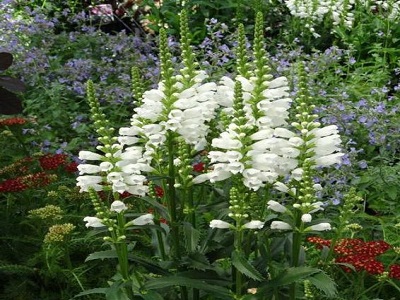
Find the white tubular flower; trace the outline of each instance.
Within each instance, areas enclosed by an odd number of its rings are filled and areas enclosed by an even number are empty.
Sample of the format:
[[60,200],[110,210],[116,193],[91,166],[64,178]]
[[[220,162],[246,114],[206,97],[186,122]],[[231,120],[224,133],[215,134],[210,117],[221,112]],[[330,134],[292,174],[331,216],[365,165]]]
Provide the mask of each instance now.
[[146,214],[141,216],[140,216],[129,222],[130,223],[134,225],[140,226],[147,225],[153,225],[154,223],[153,218],[154,220],[154,216],[151,214]]
[[289,85],[288,80],[286,77],[282,76],[283,77],[278,77],[274,79],[270,82],[269,81],[268,87],[272,89],[277,88],[284,86],[288,86]]
[[119,213],[128,209],[126,205],[121,201],[119,200],[114,201],[111,205],[111,206],[110,210]]
[[326,231],[331,230],[331,225],[328,223],[318,223],[320,224],[313,225],[306,228],[305,231]]
[[319,201],[312,203],[311,207],[313,207],[313,208],[309,213],[311,214],[321,210],[325,210],[324,209],[322,206],[325,204],[323,202]]
[[315,159],[315,162],[317,166],[322,167],[327,167],[335,164],[339,164],[342,162],[342,158],[344,154],[345,153],[333,153],[335,154],[331,154],[319,157]]
[[102,155],[89,151],[80,151],[79,154],[79,159],[84,160],[100,160],[104,157]]
[[213,139],[212,144],[212,146],[217,148],[229,150],[233,150],[241,148],[242,146],[241,142],[233,137],[230,133],[226,132],[222,132],[224,133],[221,133],[220,138],[217,138]]
[[294,169],[291,173],[293,179],[299,181],[303,178],[302,177],[304,170],[301,168],[296,168],[298,169]]
[[284,193],[285,193],[289,192],[289,188],[284,183],[277,181],[279,182],[275,182],[273,186],[275,189]]
[[264,226],[264,222],[256,220],[253,220],[243,225],[243,228],[250,229],[262,229]]
[[108,162],[102,162],[101,164],[100,162],[99,168],[100,166],[100,171],[103,172],[107,172],[113,169],[114,167],[114,165],[112,163]]
[[335,135],[339,133],[338,127],[335,125],[331,125],[320,128],[316,128],[310,131],[310,133],[314,135],[317,138],[325,137],[326,136]]
[[80,192],[88,192],[91,188],[95,190],[96,191],[101,191],[103,188],[102,184],[101,186],[102,181],[102,177],[100,176],[86,175],[82,176],[79,176],[77,179],[77,186],[81,187],[80,188]]
[[106,226],[100,221],[102,220],[96,217],[92,217],[88,216],[84,218],[83,221],[87,223],[86,224],[85,226],[88,228],[90,227],[97,228]]
[[304,223],[308,223],[312,221],[312,217],[311,214],[303,214],[301,217],[302,222]]
[[101,168],[99,166],[90,164],[81,164],[77,167],[79,171],[80,176],[81,175],[86,174],[95,174],[100,172],[101,170]]
[[133,195],[142,196],[146,196],[146,195],[149,191],[149,187],[144,185],[130,186],[128,185],[126,189],[126,191]]
[[210,222],[210,227],[214,229],[214,228],[221,229],[227,229],[231,227],[231,224],[227,222],[221,220],[217,220],[215,219]]
[[282,213],[286,212],[287,208],[282,205],[276,201],[272,200],[270,200],[266,203],[268,204],[267,208],[276,212]]
[[291,230],[292,228],[293,227],[289,224],[285,222],[281,221],[273,221],[270,226],[271,229],[276,230]]
[[107,180],[112,183],[114,183],[119,182],[123,180],[123,177],[121,172],[112,172],[107,175]]
[[211,174],[212,173],[203,173],[205,174],[201,174],[192,179],[193,184],[199,184],[204,182],[210,180]]

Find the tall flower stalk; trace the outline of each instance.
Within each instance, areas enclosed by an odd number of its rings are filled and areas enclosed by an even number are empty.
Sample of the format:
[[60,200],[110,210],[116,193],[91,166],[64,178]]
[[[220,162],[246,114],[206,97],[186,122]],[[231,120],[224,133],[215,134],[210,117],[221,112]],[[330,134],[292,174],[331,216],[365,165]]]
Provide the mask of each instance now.
[[[160,29],[160,46],[161,78],[157,88],[146,91],[141,88],[138,70],[132,69],[133,94],[137,105],[131,118],[129,126],[120,128],[118,137],[113,137],[113,130],[95,100],[92,82],[88,82],[88,93],[95,125],[101,145],[97,147],[98,152],[82,151],[79,158],[90,161],[100,161],[99,165],[84,163],[79,166],[78,184],[83,192],[90,192],[93,198],[98,191],[110,192],[114,201],[111,208],[96,209],[97,215],[86,220],[95,227],[106,225],[111,233],[111,243],[115,246],[118,256],[125,256],[120,261],[120,271],[124,279],[131,279],[140,290],[142,277],[127,267],[127,244],[125,240],[125,231],[128,225],[154,224],[152,215],[144,215],[132,221],[126,221],[124,217],[125,204],[120,200],[122,194],[129,193],[139,202],[142,196],[156,214],[165,217],[167,224],[154,223],[161,229],[153,231],[161,260],[179,273],[187,268],[182,262],[181,257],[192,259],[189,254],[204,255],[198,248],[202,226],[197,213],[198,203],[194,198],[194,186],[209,181],[219,192],[219,187],[227,188],[228,214],[219,214],[220,219],[213,219],[209,224],[211,230],[227,229],[233,232],[233,249],[229,258],[232,279],[231,292],[239,299],[246,289],[245,276],[259,282],[267,280],[252,264],[253,257],[259,257],[261,240],[266,236],[264,226],[266,222],[275,217],[266,208],[278,213],[281,220],[274,220],[271,224],[271,230],[282,230],[292,232],[291,267],[300,266],[301,244],[305,234],[310,231],[330,230],[330,224],[313,221],[313,214],[324,209],[314,194],[320,187],[311,181],[318,167],[329,166],[340,161],[340,140],[335,126],[321,128],[312,112],[313,106],[306,90],[304,69],[300,71],[300,84],[298,96],[294,102],[295,122],[288,123],[292,101],[289,95],[288,80],[284,77],[275,78],[271,75],[265,47],[262,13],[257,12],[252,53],[248,54],[243,24],[238,27],[237,74],[234,78],[222,77],[219,83],[207,82],[206,72],[199,70],[191,46],[186,11],[181,12],[181,68],[178,72],[173,68],[172,59],[165,30]],[[194,177],[192,165],[202,151],[208,154],[208,170]],[[268,198],[273,187],[288,196],[285,204]],[[153,186],[159,185],[165,193],[159,197],[154,197]],[[183,283],[180,287],[181,299],[188,299],[187,287]],[[199,299],[200,295],[197,287],[193,287],[192,299]],[[255,243],[253,237],[261,230],[264,236]],[[296,299],[295,283],[291,290],[291,299]],[[113,211],[117,204],[123,209],[115,215]],[[202,252],[208,246],[201,246]],[[201,256],[208,263],[209,258]],[[263,242],[270,243],[267,237]]]

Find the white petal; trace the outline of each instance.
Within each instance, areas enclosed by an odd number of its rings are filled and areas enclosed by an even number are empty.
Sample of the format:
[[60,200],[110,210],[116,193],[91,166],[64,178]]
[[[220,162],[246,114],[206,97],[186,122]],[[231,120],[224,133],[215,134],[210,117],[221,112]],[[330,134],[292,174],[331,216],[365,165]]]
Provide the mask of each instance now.
[[224,221],[220,220],[217,220],[215,219],[210,222],[210,226],[211,228],[226,229],[230,227],[232,225]]
[[291,225],[288,224],[288,223],[280,221],[273,221],[271,224],[270,228],[276,230],[288,230],[292,229]]
[[251,229],[262,229],[264,225],[264,222],[256,220],[253,220],[243,225],[244,228]]
[[127,206],[121,201],[119,200],[115,200],[111,205],[111,206],[110,210],[119,213],[125,210],[127,210]]

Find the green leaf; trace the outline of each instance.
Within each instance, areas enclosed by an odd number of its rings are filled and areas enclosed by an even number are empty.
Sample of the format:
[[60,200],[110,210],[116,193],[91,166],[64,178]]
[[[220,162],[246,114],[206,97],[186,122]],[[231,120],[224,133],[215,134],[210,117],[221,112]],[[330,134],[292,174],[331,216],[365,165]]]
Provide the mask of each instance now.
[[143,294],[140,295],[143,299],[148,300],[163,300],[164,298],[158,293],[154,291],[150,290],[147,291]]
[[254,266],[250,264],[246,258],[239,252],[237,251],[233,251],[232,256],[232,263],[239,272],[247,276],[248,277],[258,281],[262,281],[263,279],[262,275],[256,270]]
[[315,287],[321,291],[328,297],[335,297],[337,293],[336,284],[327,274],[322,271],[318,273],[313,275],[308,278],[307,278]]
[[230,290],[216,285],[212,285],[207,283],[203,280],[191,279],[191,278],[175,276],[170,277],[156,278],[145,283],[144,289],[152,290],[159,289],[176,286],[185,286],[191,288],[195,288],[209,293],[213,295],[217,299],[232,299],[232,296]]
[[213,268],[210,264],[207,258],[204,254],[197,252],[192,252],[194,253],[189,253],[188,256],[183,257],[183,262],[188,265],[189,268],[191,268],[199,270],[213,269]]
[[88,295],[95,294],[103,294],[105,295],[107,291],[107,288],[96,288],[88,290],[87,290],[80,293],[74,296],[74,298],[75,298]]
[[186,249],[188,252],[192,252],[195,251],[198,245],[200,237],[200,232],[194,228],[192,226],[190,223],[185,223],[183,226],[183,231],[185,238],[185,245]]
[[106,300],[117,300],[115,299],[122,300],[130,300],[130,299],[126,293],[126,291],[119,285],[120,286],[115,286],[108,289],[106,295]]
[[396,186],[390,185],[392,186],[387,186],[386,188],[386,192],[390,199],[392,200],[396,200],[397,198],[398,191],[398,187]]
[[292,267],[285,270],[279,274],[276,278],[272,279],[269,283],[270,284],[274,287],[283,286],[291,284],[308,277],[314,274],[321,272],[321,270],[320,269],[303,266],[304,267]]
[[85,262],[98,259],[105,260],[103,259],[118,258],[117,253],[115,250],[106,250],[104,251],[95,252],[91,254],[86,258]]

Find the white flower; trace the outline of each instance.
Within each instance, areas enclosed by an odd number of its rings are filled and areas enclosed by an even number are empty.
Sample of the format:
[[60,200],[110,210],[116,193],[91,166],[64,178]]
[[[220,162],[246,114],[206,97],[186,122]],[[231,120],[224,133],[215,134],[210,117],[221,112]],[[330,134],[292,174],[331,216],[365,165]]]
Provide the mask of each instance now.
[[154,220],[154,216],[151,214],[147,214],[140,216],[137,218],[128,223],[133,223],[131,224],[139,226],[148,225],[153,225],[154,223],[153,218]]
[[107,175],[107,180],[110,182],[115,183],[123,180],[123,177],[121,172],[112,172]]
[[262,229],[264,225],[264,222],[256,220],[253,220],[243,225],[244,228],[251,229]]
[[278,137],[287,138],[291,138],[295,137],[295,133],[287,129],[283,128],[275,128],[274,132],[274,136]]
[[95,174],[100,172],[101,170],[101,168],[99,166],[90,164],[81,164],[77,167],[79,171],[80,176],[81,175],[86,174]]
[[342,161],[342,156],[345,154],[341,153],[336,153],[332,154],[320,157],[316,159],[315,158],[316,165],[322,167],[327,167],[336,164],[340,164]]
[[276,88],[284,86],[288,86],[288,82],[287,78],[282,76],[282,77],[275,78],[275,79],[270,82],[269,81],[268,88]]
[[240,149],[242,146],[241,142],[239,140],[235,139],[227,132],[222,132],[219,138],[214,138],[212,141],[212,146],[217,148],[230,150],[231,149]]
[[80,188],[80,192],[88,192],[90,188],[94,189],[96,191],[100,191],[104,188],[103,187],[100,183],[102,182],[102,178],[101,176],[85,175],[83,176],[79,176],[77,179],[77,186],[81,187]]
[[323,189],[321,185],[322,184],[314,184],[313,187],[315,191],[322,191]]
[[314,208],[310,211],[309,212],[310,214],[321,210],[323,210],[325,209],[321,207],[325,204],[323,202],[319,201],[318,201],[314,203],[310,206]]
[[301,217],[302,222],[307,223],[311,222],[312,218],[311,214],[303,214]]
[[102,155],[89,151],[80,151],[79,154],[79,159],[84,160],[100,160],[104,157]]
[[210,180],[210,174],[212,173],[203,173],[205,174],[201,174],[192,179],[193,184],[197,184],[205,182],[205,181]]
[[292,176],[292,178],[298,181],[299,181],[303,178],[302,177],[304,170],[302,168],[298,168],[296,169],[295,169],[291,172]]
[[106,226],[100,221],[102,220],[96,217],[92,217],[88,216],[84,218],[83,221],[86,222],[86,225],[85,225],[87,228],[92,227],[97,228]]
[[278,230],[291,230],[292,228],[293,227],[289,224],[285,222],[281,221],[273,221],[270,226],[271,229]]
[[318,138],[319,137],[323,137],[327,136],[334,135],[338,134],[338,127],[335,125],[331,125],[321,128],[317,128],[310,131],[311,134]]
[[111,205],[111,206],[110,210],[119,213],[125,210],[127,210],[127,206],[121,201],[119,200],[114,201]]
[[328,223],[321,223],[314,225],[310,226],[305,229],[307,231],[324,231],[331,230],[331,225]]
[[287,210],[285,207],[276,201],[272,200],[270,200],[267,202],[268,206],[267,208],[276,212],[283,213]]
[[289,189],[284,183],[277,181],[279,182],[275,182],[273,186],[275,189],[284,193],[286,193],[290,190]]
[[224,221],[220,220],[217,220],[215,219],[210,222],[210,226],[211,228],[226,229],[230,227],[232,225]]
[[112,163],[110,162],[101,162],[99,166],[100,167],[100,171],[102,172],[106,172],[110,171],[114,167]]

